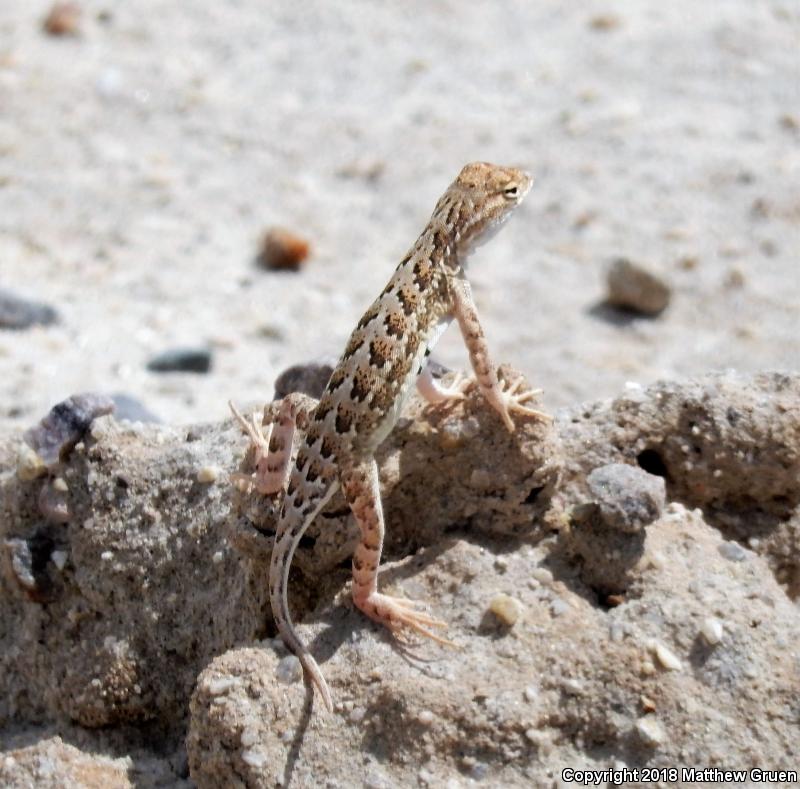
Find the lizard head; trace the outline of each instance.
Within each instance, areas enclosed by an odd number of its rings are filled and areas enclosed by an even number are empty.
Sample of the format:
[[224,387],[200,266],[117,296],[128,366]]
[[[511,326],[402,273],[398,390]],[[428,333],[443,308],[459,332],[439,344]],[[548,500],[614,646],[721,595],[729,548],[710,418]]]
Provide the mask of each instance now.
[[529,174],[519,169],[503,167],[483,162],[475,162],[465,166],[440,201],[434,213],[445,223],[448,232],[455,241],[458,254],[463,258],[473,249],[489,240],[523,200],[532,186],[533,180]]

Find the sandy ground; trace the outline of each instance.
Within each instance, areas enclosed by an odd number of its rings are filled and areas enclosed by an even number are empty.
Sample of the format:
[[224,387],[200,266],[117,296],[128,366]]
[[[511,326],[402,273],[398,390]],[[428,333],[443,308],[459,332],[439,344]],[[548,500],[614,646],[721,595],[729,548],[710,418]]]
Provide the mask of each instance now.
[[[352,327],[425,223],[436,199],[466,161],[480,159],[528,167],[539,179],[518,217],[475,257],[471,275],[495,359],[511,362],[545,390],[548,407],[619,393],[626,381],[646,382],[718,369],[799,368],[797,316],[800,305],[800,11],[792,0],[663,3],[457,2],[359,3],[83,1],[82,36],[58,39],[42,34],[40,23],[49,3],[5,0],[0,5],[0,285],[53,304],[64,317],[60,325],[0,335],[0,418],[5,426],[28,426],[55,402],[78,390],[122,391],[139,398],[165,421],[213,420],[225,415],[227,398],[243,402],[269,398],[275,375],[291,363],[340,353]],[[616,255],[627,255],[659,271],[673,286],[673,304],[657,320],[619,320],[596,307],[604,295],[604,267]],[[311,240],[315,253],[301,274],[266,273],[253,264],[259,237],[272,224],[286,225]],[[144,365],[154,354],[176,345],[211,346],[215,363],[209,375],[150,373]],[[453,328],[440,345],[440,361],[462,368],[467,357]]]

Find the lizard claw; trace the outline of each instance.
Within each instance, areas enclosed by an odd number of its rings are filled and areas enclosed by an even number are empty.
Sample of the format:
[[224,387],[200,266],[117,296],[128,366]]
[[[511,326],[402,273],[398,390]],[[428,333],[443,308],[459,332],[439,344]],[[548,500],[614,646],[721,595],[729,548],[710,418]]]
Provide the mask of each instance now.
[[520,378],[506,390],[502,388],[504,384],[500,383],[499,402],[497,409],[510,433],[515,431],[515,426],[510,414],[517,413],[547,422],[552,421],[552,416],[544,412],[523,405],[542,393],[542,389],[526,389],[524,379]]
[[375,592],[362,601],[355,602],[370,618],[386,626],[393,634],[397,635],[409,630],[444,645],[456,647],[455,643],[433,632],[430,628],[447,628],[446,623],[418,610],[419,602],[402,598],[398,598]]

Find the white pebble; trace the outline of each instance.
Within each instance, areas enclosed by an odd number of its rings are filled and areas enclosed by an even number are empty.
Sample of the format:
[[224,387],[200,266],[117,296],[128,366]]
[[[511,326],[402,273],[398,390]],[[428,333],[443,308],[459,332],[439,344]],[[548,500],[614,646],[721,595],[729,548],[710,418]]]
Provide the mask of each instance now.
[[21,481],[30,481],[39,477],[46,473],[47,468],[44,462],[34,450],[26,444],[22,444],[19,449],[17,456],[17,475]]
[[197,479],[199,483],[207,484],[215,482],[219,476],[219,469],[215,466],[208,465],[200,468],[197,473]]
[[292,684],[299,681],[302,677],[303,673],[302,666],[298,658],[294,655],[289,655],[280,660],[276,669],[276,676],[278,680],[284,684]]
[[665,669],[674,671],[681,670],[682,664],[679,658],[665,646],[659,642],[655,648],[655,653],[659,662]]
[[526,701],[531,702],[536,701],[539,695],[539,689],[534,685],[529,685],[524,689],[523,694]]
[[224,555],[222,551],[216,551],[212,556],[212,563],[217,564],[221,563],[223,561]]
[[245,748],[249,748],[258,743],[259,737],[257,730],[254,728],[245,728],[240,737],[240,743]]
[[744,561],[747,557],[747,553],[738,543],[728,541],[720,544],[718,548],[719,553],[726,559],[733,562],[739,562]]
[[666,735],[663,728],[656,718],[649,716],[638,719],[636,726],[636,730],[644,742],[654,746],[662,743],[666,740]]
[[582,694],[583,690],[583,685],[580,680],[573,678],[567,678],[562,681],[562,688],[567,695],[577,696]]
[[240,684],[240,680],[238,678],[230,677],[217,677],[219,678],[210,679],[205,682],[205,690],[212,696],[217,696],[225,694],[232,688]]
[[522,604],[516,599],[504,593],[496,594],[490,601],[489,609],[501,622],[508,626],[512,626],[518,621],[524,610]]
[[112,560],[114,555],[112,551],[103,551],[100,556],[101,560],[105,561],[109,561]]
[[423,725],[430,725],[434,720],[434,716],[433,712],[427,709],[422,709],[419,713],[417,717],[419,722]]
[[63,493],[69,492],[68,486],[65,480],[61,477],[56,477],[52,483],[52,488],[56,491]]
[[255,768],[262,768],[267,762],[267,756],[263,751],[256,749],[248,749],[242,751],[241,758],[248,766]]
[[366,715],[366,709],[361,706],[352,709],[349,714],[348,718],[350,722],[356,724],[361,723]]
[[546,568],[539,566],[532,569],[531,576],[544,585],[548,585],[552,583],[553,579],[552,573]]
[[708,645],[713,646],[717,644],[721,641],[724,632],[723,623],[719,620],[713,617],[707,617],[702,623],[700,632]]
[[555,617],[559,617],[569,612],[570,606],[567,602],[557,596],[550,604],[551,614]]
[[68,556],[67,552],[62,550],[56,550],[50,556],[51,560],[58,570],[61,571],[63,570],[67,560]]

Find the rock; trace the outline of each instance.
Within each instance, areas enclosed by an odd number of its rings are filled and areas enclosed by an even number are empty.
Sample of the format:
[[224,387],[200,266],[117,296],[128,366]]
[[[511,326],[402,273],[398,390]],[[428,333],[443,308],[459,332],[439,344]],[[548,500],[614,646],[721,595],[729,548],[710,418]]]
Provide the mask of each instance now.
[[273,227],[266,232],[257,259],[260,265],[267,269],[297,271],[308,257],[310,250],[310,244],[304,239],[290,231],[279,227]]
[[112,399],[104,395],[90,392],[71,396],[53,407],[37,426],[25,432],[24,440],[38,455],[47,466],[54,465],[64,458],[88,432],[95,418],[111,413],[115,407]]
[[45,32],[52,36],[74,36],[79,35],[80,31],[81,9],[78,4],[71,2],[54,2],[42,23],[42,27]]
[[609,267],[607,278],[608,292],[607,301],[610,305],[630,310],[648,316],[656,316],[664,310],[670,301],[671,288],[657,275],[625,258],[616,258]]
[[276,378],[273,399],[278,400],[293,392],[299,392],[319,400],[329,380],[334,368],[334,362],[322,361],[290,366]]
[[28,300],[4,289],[0,289],[0,328],[19,330],[26,329],[36,325],[48,326],[59,322],[60,318],[56,310],[49,305],[39,302]]
[[162,421],[154,414],[140,401],[134,397],[123,393],[116,393],[111,396],[114,403],[114,417],[119,421],[125,420],[131,422],[154,423],[159,423]]
[[600,518],[607,528],[627,533],[636,533],[660,517],[665,505],[665,484],[663,478],[649,474],[635,466],[624,464],[610,464],[593,470],[586,479]]
[[202,348],[174,348],[166,351],[151,359],[147,365],[147,369],[154,372],[182,372],[205,373],[210,371],[212,360],[212,355],[210,350]]
[[[342,500],[335,498],[302,540],[290,579],[290,596],[300,635],[321,664],[334,696],[335,712],[327,717],[274,632],[268,613],[267,567],[279,498],[243,494],[222,483],[227,473],[248,467],[243,436],[227,422],[192,431],[153,425],[133,427],[108,419],[65,459],[57,474],[69,491],[70,521],[43,525],[36,500],[46,479],[18,477],[16,435],[0,442],[0,545],[3,550],[0,589],[0,725],[52,727],[76,744],[76,751],[47,751],[43,763],[55,776],[71,776],[69,763],[107,752],[130,754],[138,778],[155,753],[139,732],[157,730],[159,753],[175,754],[155,785],[200,786],[347,785],[367,753],[370,782],[405,786],[419,783],[444,786],[467,775],[501,786],[522,787],[579,759],[594,766],[666,764],[703,763],[711,752],[720,764],[750,764],[756,758],[776,769],[791,769],[798,735],[796,649],[800,633],[800,614],[781,569],[797,561],[800,491],[800,376],[728,376],[656,385],[611,402],[584,405],[550,425],[521,419],[512,437],[472,385],[464,401],[433,409],[412,396],[400,425],[377,454],[388,529],[380,588],[426,602],[459,650],[423,640],[414,645],[415,660],[350,604],[348,592],[352,528]],[[585,554],[563,550],[576,526],[567,515],[588,503],[595,513],[587,521],[606,539],[643,542],[640,560],[631,565],[626,595],[610,609],[584,579]],[[597,468],[638,463],[661,470],[671,503],[653,522],[636,507],[612,508],[609,522],[599,512],[611,489],[588,479]],[[0,783],[11,786],[38,785],[46,738],[40,730],[0,756]],[[522,612],[511,629],[484,628],[487,602],[500,595],[512,596]],[[747,561],[731,562],[718,550],[728,536],[750,544]],[[443,447],[439,438],[450,424],[460,436],[467,422],[475,428],[460,442]],[[495,474],[493,488],[477,490],[469,483],[475,468]],[[201,484],[196,475],[204,467],[220,469],[215,484]],[[46,606],[32,597],[50,581]],[[724,631],[706,621],[724,610]]]

